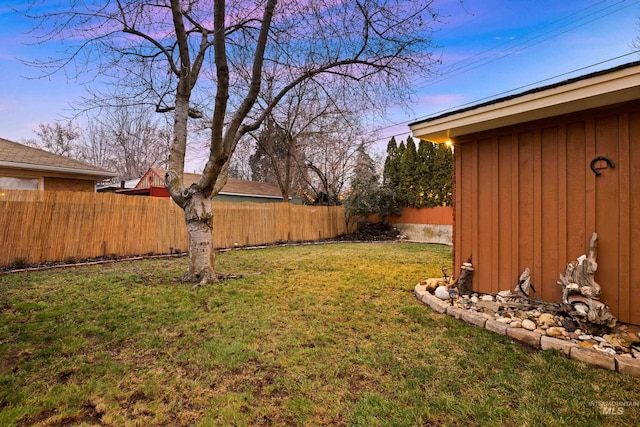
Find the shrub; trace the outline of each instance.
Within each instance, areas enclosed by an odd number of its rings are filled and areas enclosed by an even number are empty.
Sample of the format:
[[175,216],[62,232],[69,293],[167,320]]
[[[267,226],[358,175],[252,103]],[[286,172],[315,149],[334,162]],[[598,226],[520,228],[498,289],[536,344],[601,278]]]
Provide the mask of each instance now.
[[11,263],[12,268],[19,269],[23,269],[27,267],[28,267],[28,259],[25,257],[18,257],[13,260],[12,265]]

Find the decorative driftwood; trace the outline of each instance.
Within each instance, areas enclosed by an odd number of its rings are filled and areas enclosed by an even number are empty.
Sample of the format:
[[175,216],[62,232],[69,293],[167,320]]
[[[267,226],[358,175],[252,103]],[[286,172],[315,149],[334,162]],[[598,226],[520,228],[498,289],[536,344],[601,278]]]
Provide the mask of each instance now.
[[453,286],[458,286],[459,291],[460,295],[470,295],[472,292],[472,281],[473,277],[474,269],[472,265],[472,260],[470,255],[467,261],[461,267],[461,271],[459,276],[454,283]]
[[569,263],[566,268],[565,275],[561,274],[558,282],[562,287],[562,299],[567,313],[577,321],[584,321],[602,325],[615,326],[616,320],[610,311],[607,305],[598,300],[601,292],[601,286],[593,279],[598,266],[596,261],[597,255],[598,235],[594,232],[590,240],[588,255],[582,255],[575,261]]
[[514,290],[517,295],[522,298],[529,298],[531,288],[535,293],[535,289],[530,281],[530,271],[528,267],[527,267],[520,276],[519,281]]

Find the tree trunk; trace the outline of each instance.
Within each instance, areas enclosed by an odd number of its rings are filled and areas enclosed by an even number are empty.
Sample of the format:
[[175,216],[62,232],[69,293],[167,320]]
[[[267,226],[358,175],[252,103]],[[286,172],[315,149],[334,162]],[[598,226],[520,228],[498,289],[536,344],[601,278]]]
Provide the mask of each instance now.
[[189,282],[202,284],[218,280],[214,271],[215,261],[215,254],[213,250],[213,214],[210,199],[204,196],[201,192],[197,192],[187,201],[184,209],[188,235],[189,249],[189,269],[182,278],[182,282]]

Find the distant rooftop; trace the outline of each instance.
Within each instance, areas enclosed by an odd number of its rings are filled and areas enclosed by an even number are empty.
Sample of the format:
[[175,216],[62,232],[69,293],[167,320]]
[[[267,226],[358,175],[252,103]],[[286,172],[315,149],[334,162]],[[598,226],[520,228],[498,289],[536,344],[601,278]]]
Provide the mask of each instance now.
[[[282,199],[282,195],[278,186],[268,183],[228,178],[226,184],[218,194],[224,195],[247,196],[258,196],[268,198],[275,198]],[[152,186],[159,187],[164,187],[164,177],[167,171],[160,168],[150,168],[136,185],[136,189],[147,188]],[[183,181],[186,188],[197,181],[201,175],[190,173],[183,173]],[[127,193],[126,190],[118,192]],[[129,191],[128,193],[134,193],[133,191]]]
[[69,173],[93,176],[97,178],[108,178],[116,176],[117,174],[102,168],[94,166],[88,163],[52,153],[36,148],[28,146],[0,138],[0,167],[25,170],[37,170],[43,172]]

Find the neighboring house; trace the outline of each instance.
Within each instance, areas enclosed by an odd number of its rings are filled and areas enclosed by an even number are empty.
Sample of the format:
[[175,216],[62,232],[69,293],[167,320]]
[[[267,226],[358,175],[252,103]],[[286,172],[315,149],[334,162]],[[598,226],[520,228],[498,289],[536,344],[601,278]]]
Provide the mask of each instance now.
[[0,138],[0,189],[23,189],[57,191],[71,191],[92,192],[96,191],[96,182],[116,176],[117,174],[81,161],[58,155],[39,149],[31,147]]
[[[278,187],[267,183],[234,179],[229,177],[227,182],[220,192],[214,198],[215,201],[243,202],[245,201],[261,203],[278,202],[282,202],[282,196]],[[166,170],[155,168],[150,168],[140,179],[135,188],[129,189],[120,189],[115,191],[120,194],[152,196],[153,197],[169,197],[169,193],[164,186],[164,178]],[[197,174],[184,173],[184,185],[188,186],[197,181],[201,176]]]
[[140,177],[135,179],[127,180],[112,180],[98,184],[97,189],[98,192],[109,192],[113,193],[121,189],[132,189],[136,187],[140,180]]
[[601,300],[608,303],[612,312],[621,321],[640,325],[640,167],[640,62],[635,62],[427,119],[410,125],[413,135],[424,140],[443,143],[450,141],[454,147],[454,264],[456,270],[471,255],[475,269],[473,288],[480,292],[491,293],[514,288],[521,272],[529,266],[537,296],[549,301],[561,300],[561,287],[556,283],[567,264],[586,252],[593,231],[599,234],[596,281],[602,286]]

